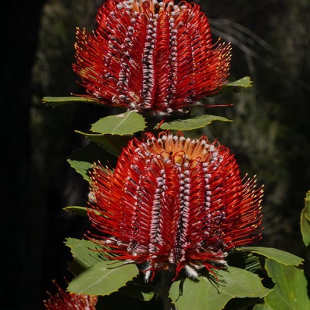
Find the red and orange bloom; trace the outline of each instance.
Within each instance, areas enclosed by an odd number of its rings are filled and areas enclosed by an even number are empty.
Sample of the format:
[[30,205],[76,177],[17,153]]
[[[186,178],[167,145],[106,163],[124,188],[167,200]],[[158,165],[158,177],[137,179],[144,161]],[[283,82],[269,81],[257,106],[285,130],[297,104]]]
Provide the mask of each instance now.
[[167,269],[175,272],[176,277],[183,267],[189,276],[197,277],[199,269],[205,267],[209,270],[225,267],[227,252],[237,247],[252,243],[260,238],[262,188],[256,188],[256,179],[241,178],[238,164],[227,148],[216,142],[210,143],[205,136],[198,139],[192,139],[162,131],[156,139],[153,134],[147,133],[145,140],[132,139],[123,151],[113,172],[99,165],[95,165],[91,177],[90,206],[88,214],[93,226],[103,234],[99,236],[92,235],[96,240],[101,240],[110,247],[107,254],[116,259],[143,265],[146,279],[156,270]]
[[65,292],[55,281],[55,284],[58,289],[58,293],[54,295],[48,293],[50,297],[48,300],[44,300],[44,305],[45,309],[50,310],[69,310],[67,309],[74,310],[96,310],[97,296],[90,295],[86,295],[74,294],[69,292]]
[[207,17],[200,9],[199,5],[182,1],[178,6],[171,0],[158,1],[154,0],[108,0],[99,10],[97,16],[98,27],[92,34],[83,29],[77,29],[76,56],[76,62],[73,66],[74,70],[81,78],[81,85],[86,88],[88,98],[94,99],[104,104],[119,106],[124,106],[131,110],[142,112],[151,110],[156,114],[168,114],[174,111],[182,111],[199,104],[198,100],[204,97],[216,94],[227,81],[229,70],[231,54],[230,44],[218,43],[212,43],[210,27]]

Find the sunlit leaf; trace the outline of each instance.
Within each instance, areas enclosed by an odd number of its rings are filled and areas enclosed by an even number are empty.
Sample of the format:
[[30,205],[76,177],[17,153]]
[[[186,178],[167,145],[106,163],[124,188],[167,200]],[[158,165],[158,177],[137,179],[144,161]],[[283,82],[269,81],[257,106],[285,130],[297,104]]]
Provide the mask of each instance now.
[[109,116],[102,118],[91,126],[91,131],[96,133],[116,135],[131,135],[137,132],[145,130],[146,123],[142,115],[134,111],[130,111],[123,113]]
[[178,120],[165,123],[163,123],[160,127],[160,129],[168,130],[185,131],[195,130],[196,129],[205,127],[213,121],[217,121],[232,122],[232,121],[224,117],[211,115],[202,115],[200,116],[194,117],[186,119]]
[[93,103],[98,104],[98,101],[86,98],[81,97],[77,97],[71,96],[73,97],[43,97],[42,99],[42,103],[48,105],[55,107],[67,104],[74,102],[78,102]]
[[[69,269],[74,275],[78,275],[86,269],[102,261],[110,261],[112,253],[108,255],[102,251],[104,246],[108,251],[109,249],[107,246],[101,245],[100,246],[92,241],[75,239],[73,238],[68,238],[66,241],[66,245],[70,248],[73,256],[73,260],[69,264]],[[114,253],[113,256],[117,256]]]
[[253,83],[250,77],[247,76],[233,82],[229,82],[229,83],[223,85],[223,87],[224,89],[230,87],[245,88],[252,87],[253,85]]
[[133,264],[128,264],[120,266],[115,265],[115,262],[108,261],[104,261],[98,263],[87,269],[81,273],[69,283],[68,291],[79,294],[102,295],[100,296],[108,295],[122,287],[129,281],[138,274],[138,268]]
[[78,206],[68,206],[62,209],[65,211],[69,211],[77,215],[84,216],[84,217],[87,216],[87,209],[86,207]]
[[78,260],[80,265],[85,269],[86,269],[96,264],[101,261],[101,259],[96,251],[98,247],[96,244],[91,241],[82,239],[68,238],[65,242],[66,246],[68,246],[75,260]]
[[280,264],[273,260],[267,259],[265,266],[269,276],[271,277],[273,282],[276,284],[273,290],[269,295],[265,297],[265,302],[271,309],[276,310],[288,309],[297,310],[303,310],[310,309],[310,301],[307,292],[307,281],[302,269],[300,269],[294,266],[287,266]]
[[301,214],[301,225],[300,223],[301,228],[301,232],[303,241],[306,246],[309,246],[310,244],[310,192],[309,190],[306,194],[305,202],[305,206],[302,211]]
[[282,264],[287,265],[293,265],[297,266],[303,263],[303,259],[295,255],[288,252],[273,248],[263,247],[241,247],[236,249],[238,251],[247,251],[261,255],[267,258],[273,259],[274,260]]
[[172,300],[176,305],[179,310],[185,310],[189,309],[194,310],[206,309],[219,310],[223,308],[227,303],[227,302],[233,298],[244,298],[248,297],[253,298],[261,298],[267,295],[271,291],[262,285],[261,280],[257,275],[243,269],[233,267],[229,267],[227,271],[223,270],[217,271],[219,282],[215,283],[210,281],[207,277],[200,277],[199,282],[195,282],[187,278],[184,282],[180,281],[177,281],[172,284],[170,291],[170,296]]

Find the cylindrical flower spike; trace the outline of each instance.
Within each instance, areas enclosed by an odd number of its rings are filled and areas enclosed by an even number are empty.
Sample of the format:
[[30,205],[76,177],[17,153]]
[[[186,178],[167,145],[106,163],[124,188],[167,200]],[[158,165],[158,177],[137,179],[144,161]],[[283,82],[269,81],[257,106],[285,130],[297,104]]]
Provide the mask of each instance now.
[[168,114],[175,111],[184,111],[194,105],[202,98],[217,93],[228,79],[231,54],[230,44],[212,43],[210,27],[207,17],[200,9],[199,5],[182,1],[178,6],[171,0],[158,1],[154,0],[107,0],[105,4],[99,9],[97,17],[98,26],[94,32],[90,33],[83,29],[77,29],[76,56],[76,62],[73,66],[74,70],[82,79],[81,84],[89,94],[87,97],[107,105],[124,106],[131,110],[142,112],[150,111],[154,114]]
[[69,310],[67,309],[74,310],[96,310],[97,296],[90,295],[74,294],[69,292],[65,292],[56,282],[54,282],[58,289],[58,294],[53,295],[48,292],[49,296],[50,296],[48,300],[44,300],[44,308],[48,310]]
[[197,276],[200,268],[205,267],[209,270],[226,266],[225,259],[229,250],[251,243],[260,238],[262,188],[256,188],[256,179],[241,178],[238,164],[227,148],[216,142],[210,143],[205,136],[198,139],[192,139],[162,131],[158,139],[148,132],[145,140],[132,139],[123,151],[113,172],[99,165],[95,165],[91,177],[90,206],[88,214],[93,226],[103,234],[90,236],[105,243],[110,249],[111,259],[125,260],[144,265],[147,279],[154,270],[167,269],[174,271],[176,276],[184,268],[191,277]]

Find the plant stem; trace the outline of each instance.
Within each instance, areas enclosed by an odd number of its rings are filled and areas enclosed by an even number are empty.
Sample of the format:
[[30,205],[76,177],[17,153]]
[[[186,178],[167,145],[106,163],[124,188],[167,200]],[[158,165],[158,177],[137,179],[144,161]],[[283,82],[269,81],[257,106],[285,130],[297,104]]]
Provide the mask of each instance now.
[[169,270],[165,270],[161,271],[161,295],[163,302],[163,309],[166,310],[177,310],[175,306],[176,305],[173,305],[170,298],[169,297],[169,291],[171,284],[171,276]]

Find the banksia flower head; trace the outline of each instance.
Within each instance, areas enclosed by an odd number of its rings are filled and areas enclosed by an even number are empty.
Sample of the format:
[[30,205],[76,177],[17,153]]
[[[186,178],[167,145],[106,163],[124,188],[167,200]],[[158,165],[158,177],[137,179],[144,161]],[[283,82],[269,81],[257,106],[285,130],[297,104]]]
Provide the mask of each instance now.
[[97,296],[87,295],[74,294],[69,292],[65,292],[55,281],[55,284],[58,289],[58,293],[55,295],[51,295],[49,292],[50,297],[48,300],[44,300],[44,305],[45,309],[50,310],[69,310],[67,309],[74,310],[96,310]]
[[209,270],[226,267],[225,259],[229,250],[251,243],[260,238],[262,188],[256,188],[256,179],[242,178],[236,161],[227,148],[216,142],[210,143],[205,136],[198,139],[192,139],[162,131],[158,139],[148,132],[145,140],[132,139],[120,155],[114,173],[98,164],[94,166],[91,177],[90,206],[88,214],[92,224],[102,235],[90,235],[108,246],[107,253],[112,258],[142,265],[147,280],[156,270],[164,269],[173,271],[176,277],[183,268],[190,277],[197,277],[200,268],[205,267]]
[[74,70],[81,78],[81,85],[86,88],[88,94],[87,98],[94,99],[101,103],[117,106],[124,106],[131,110],[136,110],[140,112],[152,111],[155,115],[160,114],[165,115],[175,111],[185,111],[193,105],[198,105],[197,101],[204,97],[217,93],[228,79],[231,54],[231,45],[212,41],[209,22],[199,5],[182,1],[178,6],[171,0],[156,1],[146,0],[107,0],[99,10],[97,16],[98,27],[92,34],[83,29],[77,29],[76,56],[76,62],[73,66]]

